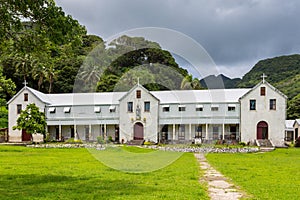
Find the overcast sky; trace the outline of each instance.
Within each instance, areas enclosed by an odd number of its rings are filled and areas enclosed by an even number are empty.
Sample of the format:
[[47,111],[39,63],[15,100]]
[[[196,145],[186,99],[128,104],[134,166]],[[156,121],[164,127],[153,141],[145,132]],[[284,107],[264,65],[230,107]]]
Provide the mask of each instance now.
[[94,34],[106,39],[125,31],[136,28],[147,27],[157,27],[166,28],[178,31],[190,37],[199,43],[208,53],[217,65],[218,71],[232,78],[237,77],[241,77],[247,72],[261,59],[269,58],[281,55],[295,54],[300,52],[300,0],[294,0],[193,0],[81,0],[56,0],[57,5],[62,7],[65,12],[71,15],[87,28],[89,34]]

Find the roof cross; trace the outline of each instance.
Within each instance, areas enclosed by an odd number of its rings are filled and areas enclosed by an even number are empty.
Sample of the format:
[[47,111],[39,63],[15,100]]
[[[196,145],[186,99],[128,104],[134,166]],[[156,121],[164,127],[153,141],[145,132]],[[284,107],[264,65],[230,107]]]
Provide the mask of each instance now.
[[263,73],[264,74],[260,77],[263,79],[262,82],[265,83],[265,79],[267,76]]
[[28,83],[26,80],[26,78],[23,83],[25,86],[26,87]]

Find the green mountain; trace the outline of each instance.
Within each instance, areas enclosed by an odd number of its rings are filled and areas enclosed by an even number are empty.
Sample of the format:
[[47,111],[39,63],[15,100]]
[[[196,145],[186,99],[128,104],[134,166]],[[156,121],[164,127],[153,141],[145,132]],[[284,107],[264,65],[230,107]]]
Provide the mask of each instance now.
[[235,88],[237,85],[241,80],[242,79],[238,78],[231,79],[222,74],[221,74],[217,76],[213,75],[210,75],[200,80],[200,84],[205,88],[214,89],[218,89],[227,88],[227,89],[231,88]]

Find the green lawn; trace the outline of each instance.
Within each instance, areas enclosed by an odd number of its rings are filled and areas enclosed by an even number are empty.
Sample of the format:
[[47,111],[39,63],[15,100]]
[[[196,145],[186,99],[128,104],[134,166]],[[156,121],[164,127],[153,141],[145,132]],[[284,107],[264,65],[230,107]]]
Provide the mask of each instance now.
[[[0,146],[0,199],[174,199],[208,199],[205,187],[199,184],[198,179],[201,174],[196,160],[192,154],[188,153],[183,154],[180,158],[170,165],[162,169],[148,173],[127,173],[109,168],[104,165],[100,162],[86,149],[34,149],[23,147]],[[146,153],[142,150],[129,147],[126,147],[122,150],[139,153]]]
[[247,193],[252,195],[254,199],[288,199],[290,200],[295,199],[300,199],[300,149],[278,149],[274,151],[267,153],[243,154],[207,154],[206,156],[208,160],[212,165],[226,176],[231,178],[235,184],[241,186],[243,190],[247,191]]

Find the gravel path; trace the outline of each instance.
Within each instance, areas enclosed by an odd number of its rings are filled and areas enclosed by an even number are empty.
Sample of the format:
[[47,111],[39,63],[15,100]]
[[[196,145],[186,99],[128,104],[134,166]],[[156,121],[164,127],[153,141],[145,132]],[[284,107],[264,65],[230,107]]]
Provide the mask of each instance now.
[[202,183],[203,181],[207,182],[209,195],[212,200],[236,200],[242,198],[240,197],[244,197],[244,193],[237,188],[237,187],[232,184],[228,182],[227,178],[225,177],[219,172],[212,167],[207,161],[203,153],[194,153],[195,156],[198,160],[200,164],[201,169],[204,170],[204,181],[202,177],[200,180]]

